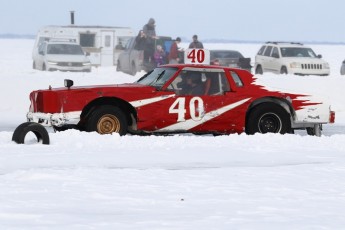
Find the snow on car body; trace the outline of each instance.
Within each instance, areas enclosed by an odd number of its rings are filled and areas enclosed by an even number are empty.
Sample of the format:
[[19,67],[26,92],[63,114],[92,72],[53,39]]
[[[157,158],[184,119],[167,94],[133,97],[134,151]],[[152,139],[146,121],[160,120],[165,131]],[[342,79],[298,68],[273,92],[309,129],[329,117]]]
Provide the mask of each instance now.
[[[314,135],[321,135],[321,124],[333,123],[335,114],[330,109],[330,105],[326,104],[319,100],[314,100],[310,95],[298,94],[269,90],[263,86],[254,84],[255,78],[248,71],[219,66],[183,64],[181,65],[163,65],[146,74],[136,82],[132,83],[112,85],[76,87],[72,86],[71,81],[67,81],[69,87],[34,91],[30,93],[31,106],[27,117],[29,121],[33,121],[48,126],[52,126],[59,130],[73,123],[79,130],[96,131],[102,134],[117,132],[123,135],[127,133],[179,133],[183,132],[225,134],[245,132],[249,134],[270,132],[277,133],[292,133],[294,129],[307,129],[308,133]],[[198,88],[189,85],[199,83]]]

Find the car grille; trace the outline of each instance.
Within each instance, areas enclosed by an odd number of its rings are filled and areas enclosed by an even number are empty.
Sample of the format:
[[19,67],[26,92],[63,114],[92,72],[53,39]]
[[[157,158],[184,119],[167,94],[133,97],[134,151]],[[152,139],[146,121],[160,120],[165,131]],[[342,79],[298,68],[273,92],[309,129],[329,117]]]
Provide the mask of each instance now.
[[322,69],[322,64],[303,64],[301,65],[302,69]]
[[78,62],[60,62],[56,65],[60,66],[73,67],[81,67],[82,65],[82,63]]

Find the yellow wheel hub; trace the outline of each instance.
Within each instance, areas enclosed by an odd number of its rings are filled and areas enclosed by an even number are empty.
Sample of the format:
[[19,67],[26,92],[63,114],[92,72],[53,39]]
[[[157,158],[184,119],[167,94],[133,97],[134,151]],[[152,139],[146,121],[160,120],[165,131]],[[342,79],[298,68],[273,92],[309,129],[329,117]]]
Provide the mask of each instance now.
[[99,120],[97,124],[97,132],[101,134],[110,134],[114,132],[120,133],[119,132],[121,127],[119,119],[115,116],[111,114],[104,114]]

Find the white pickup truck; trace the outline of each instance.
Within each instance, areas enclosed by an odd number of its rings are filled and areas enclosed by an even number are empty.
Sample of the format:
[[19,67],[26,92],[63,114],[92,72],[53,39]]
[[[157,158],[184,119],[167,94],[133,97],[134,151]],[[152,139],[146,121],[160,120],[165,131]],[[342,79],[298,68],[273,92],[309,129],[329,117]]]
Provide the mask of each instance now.
[[[131,37],[133,38],[129,39],[123,51],[119,55],[117,63],[117,71],[124,72],[133,75],[143,70],[147,72],[150,71],[156,67],[153,61],[144,61],[144,50],[140,50],[136,49],[136,41],[135,37]],[[168,63],[167,57],[170,51],[170,47],[173,41],[171,37],[161,36],[155,39],[155,43],[154,46],[156,49],[157,45],[161,45],[164,50],[166,54],[166,63]]]

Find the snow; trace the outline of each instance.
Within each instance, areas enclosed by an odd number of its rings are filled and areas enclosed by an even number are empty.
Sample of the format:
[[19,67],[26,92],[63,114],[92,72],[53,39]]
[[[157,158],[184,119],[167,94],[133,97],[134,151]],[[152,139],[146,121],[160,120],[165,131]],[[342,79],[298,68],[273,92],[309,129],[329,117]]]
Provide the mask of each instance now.
[[[345,46],[331,45],[311,45],[315,52],[322,55],[331,64],[331,77],[281,75],[267,74],[258,77],[258,83],[264,83],[272,87],[302,92],[310,92],[319,96],[327,97],[336,113],[336,124],[325,125],[322,137],[307,136],[304,130],[289,135],[269,134],[216,136],[206,135],[139,136],[100,135],[72,130],[56,133],[49,129],[51,145],[43,145],[35,142],[33,136],[28,136],[26,145],[18,145],[11,141],[14,128],[24,121],[29,105],[28,95],[32,90],[63,86],[63,80],[67,78],[74,80],[75,85],[101,84],[133,82],[144,73],[138,73],[135,77],[122,73],[116,72],[114,67],[94,68],[91,73],[44,72],[32,69],[31,53],[34,40],[0,40],[0,78],[1,82],[0,101],[0,229],[15,230],[66,229],[70,230],[93,229],[206,229],[290,229],[344,229],[345,218],[345,101],[343,94],[345,77],[340,75],[340,65],[344,58]],[[237,50],[253,59],[261,44],[204,44],[209,48],[225,48]]]

